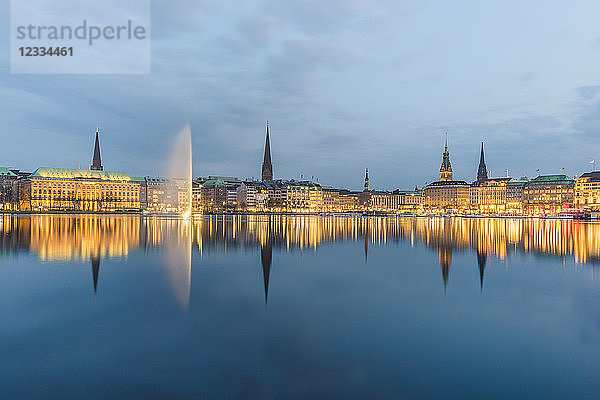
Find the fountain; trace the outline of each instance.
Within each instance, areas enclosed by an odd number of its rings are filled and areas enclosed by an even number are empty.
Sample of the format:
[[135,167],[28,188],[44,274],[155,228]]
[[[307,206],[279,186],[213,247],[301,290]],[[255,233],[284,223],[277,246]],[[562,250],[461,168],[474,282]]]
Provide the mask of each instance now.
[[[192,210],[192,154],[191,129],[189,122],[180,130],[175,139],[167,166],[168,172],[168,177],[177,183],[177,191],[176,196],[178,205],[177,210],[179,215],[186,219],[190,218]],[[185,196],[185,200],[183,203],[180,199],[179,194],[182,185],[184,186]]]
[[183,220],[162,221],[163,227],[168,227],[164,240],[166,263],[169,278],[178,301],[184,309],[188,308],[191,285],[191,246],[192,242],[191,233],[192,228],[189,223],[192,212],[192,160],[191,127],[187,123],[176,135],[167,165],[168,179],[173,181],[170,186],[174,192],[170,197],[176,199],[176,207],[177,213]]

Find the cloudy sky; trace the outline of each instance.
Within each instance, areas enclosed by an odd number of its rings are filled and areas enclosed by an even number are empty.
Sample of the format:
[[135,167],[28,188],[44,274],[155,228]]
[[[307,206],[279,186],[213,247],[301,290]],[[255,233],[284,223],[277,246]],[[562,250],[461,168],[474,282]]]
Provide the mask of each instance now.
[[[455,179],[474,180],[481,141],[485,141],[487,166],[495,176],[504,176],[508,168],[512,176],[567,172],[571,176],[591,169],[590,159],[600,159],[600,1],[490,1],[348,0],[216,1],[153,0],[152,5],[152,61],[150,74],[128,75],[121,74],[23,75],[10,73],[9,32],[2,29],[0,53],[0,118],[1,128],[0,165],[31,171],[40,166],[73,167],[90,164],[94,128],[100,124],[104,169],[125,171],[135,175],[161,174],[174,134],[189,121],[193,135],[194,175],[260,176],[266,119],[270,121],[275,178],[315,177],[322,183],[355,189],[361,189],[365,166],[369,168],[374,189],[410,188],[437,179],[446,131]],[[10,1],[2,0],[0,11],[2,26],[9,26]]]

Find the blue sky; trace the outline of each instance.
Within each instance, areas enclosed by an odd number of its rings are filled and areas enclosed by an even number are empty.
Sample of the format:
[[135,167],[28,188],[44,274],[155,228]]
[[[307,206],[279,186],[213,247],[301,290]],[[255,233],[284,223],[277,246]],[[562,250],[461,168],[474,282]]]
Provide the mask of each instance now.
[[[360,190],[365,167],[369,168],[372,186],[379,189],[410,188],[437,179],[445,132],[448,132],[450,156],[456,179],[473,181],[476,174],[480,143],[485,140],[487,165],[494,176],[503,176],[507,168],[513,176],[566,172],[572,176],[591,169],[591,159],[600,159],[600,58],[600,4],[596,1],[545,2],[539,1],[415,1],[310,0],[229,2],[212,0],[152,1],[152,73],[141,75],[22,75],[9,73],[9,31],[2,30],[3,45],[0,49],[0,121],[2,125],[0,165],[32,171],[39,166],[68,167],[87,166],[91,158],[95,126],[100,124],[104,168],[125,171],[135,175],[155,175],[162,172],[172,138],[187,121],[192,125],[194,175],[260,176],[266,119],[270,121],[275,178],[317,177],[321,183]],[[5,0],[0,9],[3,26],[9,26],[10,4]]]

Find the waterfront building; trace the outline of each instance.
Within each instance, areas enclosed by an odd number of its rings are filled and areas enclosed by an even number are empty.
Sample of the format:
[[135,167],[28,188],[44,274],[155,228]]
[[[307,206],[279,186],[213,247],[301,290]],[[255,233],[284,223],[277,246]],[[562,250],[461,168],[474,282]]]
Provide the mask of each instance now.
[[368,192],[370,189],[370,185],[368,171],[368,167],[365,172],[364,188],[363,190],[364,192]]
[[588,172],[590,173],[585,173],[579,177],[576,181],[574,189],[574,205],[576,208],[580,208],[592,211],[600,211],[600,172]]
[[178,205],[179,199],[177,187],[176,183],[168,178],[160,177],[144,177],[142,183],[143,188],[141,191],[146,193],[146,197],[143,201],[146,206],[145,211],[149,213],[173,213],[178,212],[179,207]]
[[423,189],[423,202],[425,207],[429,210],[434,212],[457,211],[464,211],[469,205],[469,185],[464,181],[456,181],[452,180],[453,176],[446,139],[442,163],[440,170],[440,180],[429,184]]
[[523,194],[525,185],[528,181],[528,177],[523,177],[518,180],[511,180],[507,182],[506,187],[506,207],[505,211],[509,214],[523,214],[523,200],[524,202]]
[[298,212],[321,212],[323,209],[323,192],[320,184],[309,181],[299,181],[291,180],[282,182],[282,188],[285,192],[285,207],[287,211]]
[[469,191],[469,201],[472,212],[479,213],[503,213],[506,209],[506,202],[507,184],[511,178],[487,178],[486,176],[485,180],[474,182]]
[[140,211],[140,182],[127,174],[120,172],[40,167],[21,182],[19,195],[20,211],[79,211],[102,212],[128,211],[133,212]]
[[17,187],[16,183],[18,178],[17,174],[9,169],[4,167],[0,167],[0,212],[5,211],[13,211],[16,207],[16,195]]
[[339,190],[329,186],[322,186],[323,202],[323,212],[338,212],[342,211],[340,203],[340,192]]
[[524,185],[523,192],[523,204],[524,212],[530,215],[547,214],[555,214],[570,209],[573,203],[575,181],[565,175],[548,175],[544,176],[539,176],[529,181]]
[[400,205],[401,197],[400,193],[396,192],[380,191],[370,191],[370,196],[369,209],[373,211],[390,212],[394,212],[398,211]]
[[399,208],[398,206],[400,212],[409,212],[413,213],[415,212],[422,211],[423,205],[423,195],[417,188],[413,191],[403,191],[397,190],[393,192],[399,195]]
[[340,211],[344,212],[357,211],[359,208],[359,197],[360,193],[355,191],[350,191],[342,188],[339,192],[339,203]]
[[197,178],[192,180],[192,212],[202,212],[201,195],[201,189],[203,185],[207,179],[203,178]]
[[267,209],[268,193],[266,185],[261,182],[249,180],[245,180],[239,185],[236,190],[238,204],[239,208],[248,210],[249,211],[263,211]]
[[220,179],[209,179],[201,186],[201,197],[200,206],[202,210],[207,211],[223,210],[227,207],[228,193],[227,186],[224,180]]
[[269,125],[267,121],[266,134],[266,138],[262,168],[262,181],[273,181],[273,168],[271,160],[270,146],[269,131]]

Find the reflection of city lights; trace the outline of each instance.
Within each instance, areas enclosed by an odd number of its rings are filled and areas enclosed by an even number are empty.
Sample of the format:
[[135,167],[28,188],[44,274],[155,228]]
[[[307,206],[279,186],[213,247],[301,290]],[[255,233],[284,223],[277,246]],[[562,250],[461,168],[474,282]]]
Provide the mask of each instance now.
[[406,240],[412,246],[420,242],[431,248],[473,249],[502,259],[515,252],[546,254],[562,257],[573,256],[574,262],[584,264],[592,260],[600,260],[600,224],[538,218],[516,219],[486,218],[445,218],[441,217],[419,218],[294,215],[208,215],[190,220],[129,216],[59,216],[41,215],[33,217],[18,217],[7,215],[0,218],[0,233],[3,247],[26,248],[43,260],[89,259],[93,257],[126,257],[132,249],[162,246],[180,232],[187,232],[186,236],[201,253],[211,250],[273,244],[291,251],[295,249],[316,249],[326,242],[365,241],[376,244],[384,244]]

